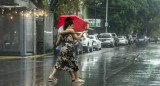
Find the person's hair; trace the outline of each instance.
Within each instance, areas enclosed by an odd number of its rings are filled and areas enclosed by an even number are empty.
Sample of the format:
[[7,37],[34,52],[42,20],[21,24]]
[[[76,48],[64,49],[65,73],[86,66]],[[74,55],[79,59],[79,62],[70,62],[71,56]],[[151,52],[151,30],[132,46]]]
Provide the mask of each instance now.
[[67,17],[65,20],[65,22],[72,21],[73,19],[71,17]]
[[69,21],[65,22],[64,26],[64,30],[66,30],[68,27],[69,26],[73,24],[73,22],[72,21]]

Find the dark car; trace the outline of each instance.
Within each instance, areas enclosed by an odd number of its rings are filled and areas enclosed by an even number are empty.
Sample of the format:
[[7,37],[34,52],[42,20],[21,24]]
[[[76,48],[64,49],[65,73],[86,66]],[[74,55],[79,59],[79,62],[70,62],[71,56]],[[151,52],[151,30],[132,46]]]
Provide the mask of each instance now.
[[149,42],[153,42],[157,43],[158,40],[157,37],[150,37],[149,40]]
[[148,44],[148,40],[147,36],[138,36],[136,39],[136,45],[144,45]]
[[119,46],[119,40],[117,35],[115,34],[117,33],[111,33],[115,41],[115,46]]

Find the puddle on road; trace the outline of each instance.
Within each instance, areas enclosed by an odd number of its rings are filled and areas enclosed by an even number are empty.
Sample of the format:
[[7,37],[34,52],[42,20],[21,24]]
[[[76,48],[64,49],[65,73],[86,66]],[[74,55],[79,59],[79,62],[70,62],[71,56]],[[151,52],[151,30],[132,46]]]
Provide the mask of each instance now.
[[143,64],[147,64],[156,65],[160,65],[160,59],[153,59],[151,60],[144,60]]

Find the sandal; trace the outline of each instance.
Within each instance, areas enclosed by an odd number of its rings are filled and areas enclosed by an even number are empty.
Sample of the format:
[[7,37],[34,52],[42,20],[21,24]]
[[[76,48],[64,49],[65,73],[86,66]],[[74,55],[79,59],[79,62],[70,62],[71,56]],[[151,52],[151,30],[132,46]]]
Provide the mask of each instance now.
[[78,83],[72,82],[72,86],[81,86],[85,83]]
[[48,86],[54,86],[58,83],[55,82],[48,82]]
[[57,82],[58,79],[57,78],[53,78],[53,79],[50,78],[49,77],[48,82]]
[[75,80],[72,80],[73,83]]
[[77,80],[76,80],[73,82],[80,83],[84,83],[85,81],[81,79]]
[[[81,79],[83,78],[79,77],[77,78]],[[72,80],[73,83],[75,80]]]

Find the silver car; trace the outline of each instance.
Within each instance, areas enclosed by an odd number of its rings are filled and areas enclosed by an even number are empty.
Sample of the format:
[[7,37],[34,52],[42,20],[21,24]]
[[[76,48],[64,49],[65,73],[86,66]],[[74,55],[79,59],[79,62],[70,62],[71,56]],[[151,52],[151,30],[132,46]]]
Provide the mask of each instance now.
[[148,40],[147,36],[138,36],[136,39],[136,45],[144,45],[148,44]]
[[115,41],[111,33],[102,33],[99,35],[99,39],[101,42],[101,46],[104,47],[110,46],[113,47],[115,46]]

